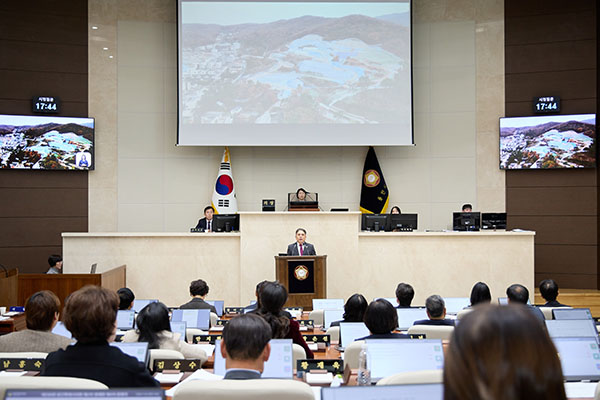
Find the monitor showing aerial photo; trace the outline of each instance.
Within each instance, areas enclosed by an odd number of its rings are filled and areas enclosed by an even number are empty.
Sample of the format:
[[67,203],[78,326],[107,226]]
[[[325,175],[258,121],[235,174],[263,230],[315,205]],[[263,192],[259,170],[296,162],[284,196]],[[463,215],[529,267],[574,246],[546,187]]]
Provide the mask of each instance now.
[[413,145],[412,122],[411,19],[410,1],[360,2],[222,2],[189,0],[178,0],[178,145]]
[[561,115],[522,117],[500,118],[500,169],[541,169],[564,168],[592,168],[596,166],[596,114],[578,114],[576,115]]

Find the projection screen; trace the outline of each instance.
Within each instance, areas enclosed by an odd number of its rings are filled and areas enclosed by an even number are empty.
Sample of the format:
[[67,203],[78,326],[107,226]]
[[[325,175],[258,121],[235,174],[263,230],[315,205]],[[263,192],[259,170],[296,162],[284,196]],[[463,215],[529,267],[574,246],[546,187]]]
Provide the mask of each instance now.
[[238,2],[178,0],[178,145],[199,146],[229,145],[234,146],[316,146],[413,145],[412,77],[411,62],[411,1],[361,2]]

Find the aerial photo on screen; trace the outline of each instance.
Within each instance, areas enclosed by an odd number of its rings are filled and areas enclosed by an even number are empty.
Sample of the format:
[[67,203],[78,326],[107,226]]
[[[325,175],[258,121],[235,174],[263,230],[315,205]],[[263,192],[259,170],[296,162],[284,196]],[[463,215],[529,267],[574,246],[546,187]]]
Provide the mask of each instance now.
[[308,123],[365,124],[398,123],[411,111],[410,3],[341,3],[216,2],[184,3],[181,39],[180,82],[181,114],[184,124],[265,124]]
[[92,168],[92,153],[94,126],[94,120],[90,118],[49,117],[0,115],[0,168],[9,169],[47,169],[58,170],[62,169],[77,170],[86,170]]
[[528,117],[500,118],[500,167],[504,169],[540,169],[563,168],[581,168],[596,167],[596,145],[595,114],[581,114],[577,115],[561,115]]

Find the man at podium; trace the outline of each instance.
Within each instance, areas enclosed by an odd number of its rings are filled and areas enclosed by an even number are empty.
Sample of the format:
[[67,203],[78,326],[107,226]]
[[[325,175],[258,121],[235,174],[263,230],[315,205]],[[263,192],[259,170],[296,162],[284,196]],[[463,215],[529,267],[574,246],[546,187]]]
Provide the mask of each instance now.
[[296,242],[289,245],[288,244],[287,253],[288,256],[297,256],[312,255],[316,255],[316,251],[313,245],[309,243],[305,242],[306,236],[306,230],[302,228],[298,228],[295,234],[296,238]]

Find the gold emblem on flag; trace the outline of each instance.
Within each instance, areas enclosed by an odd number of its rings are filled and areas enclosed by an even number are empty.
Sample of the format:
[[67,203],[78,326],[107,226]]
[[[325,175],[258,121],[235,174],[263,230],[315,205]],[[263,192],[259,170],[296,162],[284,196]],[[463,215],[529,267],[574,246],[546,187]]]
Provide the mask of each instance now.
[[297,280],[302,281],[308,278],[309,274],[307,267],[303,265],[300,265],[296,267],[294,271],[294,275]]
[[373,187],[377,186],[380,182],[381,178],[379,173],[375,170],[372,169],[365,172],[364,177],[364,182],[365,186],[369,187]]

